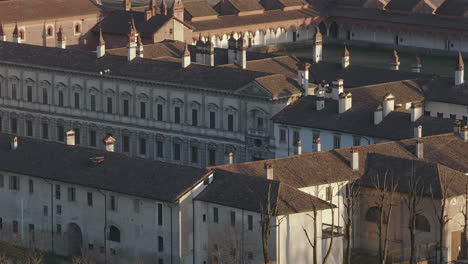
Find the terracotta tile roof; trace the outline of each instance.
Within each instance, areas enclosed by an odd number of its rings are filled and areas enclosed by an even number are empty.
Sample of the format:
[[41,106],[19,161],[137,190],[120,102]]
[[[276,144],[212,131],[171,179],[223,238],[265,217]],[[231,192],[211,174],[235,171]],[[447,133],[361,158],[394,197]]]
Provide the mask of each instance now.
[[363,7],[363,5],[368,1],[366,0],[336,0],[335,3],[337,6],[348,7]]
[[55,19],[76,16],[82,16],[95,14],[97,15],[101,14],[101,10],[92,0],[18,0],[10,0],[6,1],[0,1],[0,16],[3,24],[18,22],[21,23],[28,21],[50,19]]
[[[278,56],[280,57],[266,58],[265,59],[249,60],[247,63],[247,68],[248,70],[264,72],[275,74],[281,74],[288,77],[292,79],[297,79],[297,63],[301,62],[298,58],[291,56]],[[224,65],[227,67],[233,67],[235,68],[239,66],[233,65]]]
[[279,74],[275,74],[273,75],[269,75],[262,77],[256,78],[255,82],[261,86],[266,90],[272,95],[273,99],[285,98],[289,98],[293,95],[300,95],[303,91],[297,81],[286,77],[286,76]]
[[[52,180],[111,191],[119,193],[163,201],[176,202],[178,198],[196,184],[202,181],[207,174],[207,170],[146,159],[129,157],[127,155],[78,146],[69,146],[59,143],[24,137],[19,137],[17,150],[11,150],[10,142],[13,136],[8,134],[0,133],[0,170],[15,173],[43,178],[47,180]],[[93,164],[90,159],[95,157],[103,157],[104,161],[98,164]]]
[[255,0],[226,0],[228,1],[240,12],[244,12],[253,11],[262,10],[264,9],[262,5],[257,1]]
[[184,7],[185,11],[186,12],[193,18],[207,17],[218,16],[218,14],[206,1],[202,0],[200,1],[188,2],[184,3]]
[[425,1],[423,0],[391,0],[385,7],[386,10],[395,11],[403,11],[410,12],[420,3]]
[[310,211],[315,207],[319,210],[332,208],[330,204],[320,199],[280,182],[266,179],[259,177],[251,177],[219,170],[215,170],[215,176],[213,182],[194,199],[198,200],[218,204],[260,213],[262,212],[262,207],[267,205],[268,190],[270,190],[270,206],[277,209],[275,215],[284,215]]
[[468,82],[461,85],[455,86],[453,78],[443,77],[435,77],[426,80],[428,81],[422,86],[424,90],[428,101],[432,101],[448,103],[455,104],[464,105],[468,106]]
[[464,0],[445,0],[436,11],[435,13],[438,15],[449,16],[462,17],[468,10],[468,2]]

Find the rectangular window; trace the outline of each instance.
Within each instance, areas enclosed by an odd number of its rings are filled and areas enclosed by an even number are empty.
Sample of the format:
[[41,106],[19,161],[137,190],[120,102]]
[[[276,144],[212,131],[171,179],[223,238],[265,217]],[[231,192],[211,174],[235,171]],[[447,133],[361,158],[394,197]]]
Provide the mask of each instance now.
[[123,102],[123,115],[125,116],[129,116],[129,101],[126,99],[124,99]]
[[253,229],[253,217],[252,215],[248,215],[248,230],[252,231]]
[[161,226],[163,225],[163,208],[162,204],[159,203],[157,206],[158,208],[157,207],[158,213],[158,225]]
[[92,207],[93,205],[93,194],[92,192],[88,192],[87,195],[87,202],[88,206]]
[[442,118],[443,118],[443,113],[438,112],[437,115],[437,117]]
[[142,118],[146,118],[146,103],[144,102],[140,102],[140,117]]
[[92,111],[96,111],[96,97],[95,95],[91,95],[90,98],[90,110]]
[[191,163],[198,163],[198,147],[195,146],[191,146]]
[[216,150],[214,149],[209,149],[208,152],[208,165],[212,166],[216,165]]
[[159,121],[163,121],[163,105],[161,104],[157,104],[157,120]]
[[156,141],[156,154],[158,158],[163,158],[163,141],[158,141],[160,140]]
[[32,86],[27,86],[27,100],[28,102],[32,102]]
[[353,136],[353,146],[360,146],[361,141],[361,137],[357,136]]
[[194,109],[192,109],[192,126],[198,126],[198,110]]
[[178,124],[180,123],[180,107],[175,107],[174,110],[174,122]]
[[219,208],[215,207],[213,209],[213,221],[214,223],[218,223],[219,222],[218,213],[218,209]]
[[55,198],[58,200],[62,199],[61,198],[61,187],[60,185],[56,185],[55,188]]
[[450,114],[450,119],[455,120],[456,119],[456,115],[452,114]]
[[72,202],[76,201],[76,192],[75,188],[71,187],[69,187],[68,190],[68,201]]
[[135,213],[139,213],[140,211],[140,200],[138,199],[134,199],[133,202],[134,211]]
[[56,205],[56,213],[57,215],[61,215],[62,213],[62,206],[60,205]]
[[62,125],[58,125],[57,128],[57,135],[58,141],[59,141],[63,142],[65,137],[65,133],[64,128]]
[[81,143],[80,130],[79,128],[75,128],[73,129],[75,133],[75,144],[78,145]]
[[11,133],[16,134],[17,134],[17,119],[15,118],[11,118]]
[[146,155],[146,139],[144,138],[140,138],[139,141],[139,154],[142,155]]
[[58,105],[61,107],[65,106],[64,105],[64,96],[63,91],[59,91],[58,94]]
[[43,216],[48,216],[48,207],[49,206],[45,205],[43,207]]
[[280,129],[280,142],[286,142],[286,129]]
[[43,123],[42,126],[42,137],[43,139],[47,139],[49,138],[48,134],[49,128],[47,123]]
[[16,84],[12,84],[12,99],[15,100],[17,99],[17,89]]
[[31,120],[26,120],[26,135],[32,137],[33,135],[33,125]]
[[113,112],[112,98],[111,97],[107,97],[107,112],[108,114],[112,114]]
[[122,139],[123,152],[128,153],[130,152],[130,140],[129,136],[123,136]]
[[79,109],[80,107],[80,94],[78,93],[74,93],[74,108]]
[[115,196],[111,195],[110,198],[110,210],[112,211],[116,211],[117,207],[116,200]]
[[333,191],[332,193],[332,188],[333,187],[329,186],[327,187],[326,188],[326,200],[328,201],[332,201]]
[[19,190],[19,178],[16,176],[10,176],[9,179],[9,188],[12,190]]
[[43,88],[42,91],[43,92],[42,95],[42,100],[43,104],[48,104],[48,93],[47,88]]
[[95,147],[97,146],[97,138],[96,131],[94,130],[90,130],[89,132],[89,136],[90,146]]
[[334,149],[338,149],[341,148],[341,135],[334,135],[333,142]]
[[236,216],[235,212],[233,211],[231,211],[230,214],[230,218],[231,226],[235,226]]
[[262,117],[258,117],[257,120],[257,128],[259,129],[263,129],[264,127],[264,119]]
[[228,131],[234,131],[234,115],[232,114],[228,114]]
[[158,250],[159,252],[163,252],[164,250],[163,238],[162,236],[158,236]]
[[210,112],[209,115],[209,127],[212,129],[216,128],[216,112]]
[[30,194],[34,193],[34,183],[32,179],[29,179],[28,183],[29,187],[29,193],[32,193]]
[[61,224],[57,224],[56,227],[56,232],[57,234],[61,234],[62,232],[62,228]]
[[181,159],[181,145],[178,143],[174,143],[173,146],[173,159],[177,161],[180,161]]
[[13,221],[12,226],[13,233],[17,234],[18,232],[18,221]]

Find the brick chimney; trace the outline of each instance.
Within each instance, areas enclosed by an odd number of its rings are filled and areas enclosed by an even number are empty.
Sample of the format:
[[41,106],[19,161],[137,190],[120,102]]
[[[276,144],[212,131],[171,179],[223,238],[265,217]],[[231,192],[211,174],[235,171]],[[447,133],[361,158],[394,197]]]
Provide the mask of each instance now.
[[423,115],[423,111],[422,104],[421,102],[411,103],[411,122],[415,122],[416,121]]
[[379,105],[374,112],[374,125],[378,125],[381,121],[382,123],[383,117],[383,109],[382,105]]
[[458,55],[457,65],[455,71],[455,85],[460,85],[464,83],[464,63],[463,58],[461,52],[459,52]]
[[236,60],[237,48],[237,42],[234,37],[234,33],[231,33],[230,37],[228,40],[228,64],[234,64]]
[[66,144],[72,146],[76,145],[75,144],[75,131],[73,130],[67,130],[66,133]]
[[62,29],[62,28],[61,25],[57,34],[57,48],[64,49],[66,49],[66,36],[63,34]]
[[6,41],[6,36],[4,32],[3,25],[0,21],[0,41]]
[[390,93],[388,93],[388,94],[384,96],[383,101],[383,118],[384,118],[390,113],[393,111],[394,111],[395,101],[395,97]]
[[245,42],[242,36],[240,36],[240,37],[237,41],[237,62],[236,64],[243,69],[246,69],[247,67],[247,53],[245,45]]
[[465,127],[461,128],[461,133],[462,139],[465,141],[463,142],[468,142],[468,126],[463,126]]
[[413,61],[412,65],[411,69],[412,67],[412,72],[419,73],[421,72],[422,65],[421,64],[420,58],[416,55]]
[[191,55],[189,50],[188,45],[186,42],[185,45],[182,61],[182,67],[184,68],[188,67],[191,63]]
[[344,47],[344,53],[342,59],[342,68],[345,69],[350,65],[350,54],[348,49],[346,45]]
[[420,125],[415,125],[414,128],[414,138],[421,138],[422,136],[422,126]]
[[234,162],[234,153],[233,152],[229,152],[228,155],[228,162],[229,164],[233,164]]
[[299,63],[297,64],[298,74],[298,82],[304,90],[304,94],[305,96],[309,95],[309,74],[310,64],[308,63]]
[[202,39],[201,33],[196,43],[196,62],[202,64],[206,63],[205,62],[204,55],[205,57],[205,47],[204,49],[205,44]]
[[97,56],[97,58],[100,58],[104,56],[106,52],[105,42],[102,33],[102,28],[100,28],[99,34],[99,38],[98,45],[96,50]]
[[11,139],[11,148],[12,150],[16,150],[18,147],[18,138],[19,137],[15,136]]
[[302,153],[303,147],[302,149],[302,144],[300,140],[299,139],[296,143],[295,148],[296,146],[296,151],[297,155],[301,155]]
[[140,58],[143,58],[144,56],[144,47],[142,42],[141,37],[139,34],[137,37],[137,41],[136,56]]
[[313,59],[314,63],[319,63],[322,59],[322,35],[320,31],[319,27],[316,27],[316,31],[314,36],[313,39],[314,43],[313,50]]
[[397,51],[395,49],[393,52],[393,56],[391,57],[390,64],[390,69],[393,70],[399,70],[400,64],[399,56]]
[[416,142],[416,155],[418,159],[422,159],[424,158],[423,147],[423,142],[421,138],[418,138]]
[[114,152],[115,138],[111,137],[113,136],[108,136],[103,140],[104,146],[105,144],[106,151],[110,152]]
[[205,44],[205,64],[209,66],[215,66],[215,60],[214,55],[215,57],[215,51],[214,46],[211,41],[210,42],[211,37],[208,37],[208,39],[206,43]]
[[123,3],[125,12],[126,11],[130,11],[132,6],[131,1],[132,0],[124,0]]
[[19,33],[18,25],[16,22],[15,27],[13,31],[13,42],[16,43],[21,43],[22,41],[21,37]]
[[265,178],[269,179],[267,180],[272,180],[274,179],[273,170],[273,164],[270,162],[265,162],[264,165],[264,172]]
[[359,156],[358,149],[353,147],[352,149],[351,147],[351,156],[350,165],[353,171],[358,171],[359,169]]
[[352,106],[352,96],[351,92],[347,92],[345,93],[341,93],[339,96],[339,114],[341,114],[349,110]]
[[339,100],[339,96],[344,90],[344,81],[343,79],[339,79],[337,80],[332,82],[332,98],[335,100]]
[[321,152],[322,148],[321,147],[321,141],[320,137],[317,137],[313,139],[314,151],[315,152]]

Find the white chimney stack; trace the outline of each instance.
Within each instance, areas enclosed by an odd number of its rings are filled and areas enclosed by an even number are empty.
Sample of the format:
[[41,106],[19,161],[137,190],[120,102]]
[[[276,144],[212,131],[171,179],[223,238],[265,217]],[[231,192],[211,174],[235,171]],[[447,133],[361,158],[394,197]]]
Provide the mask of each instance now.
[[422,103],[420,102],[416,103],[412,103],[411,106],[411,122],[415,122],[416,121],[423,115],[423,112]]
[[335,100],[339,100],[339,96],[344,90],[344,81],[343,79],[339,79],[337,80],[332,82],[332,98]]
[[111,137],[113,136],[108,136],[104,139],[104,143],[106,150],[106,151],[110,152],[114,152],[115,138]]
[[247,53],[245,45],[245,42],[242,36],[240,36],[240,37],[237,41],[237,51],[238,49],[237,58],[237,65],[243,69],[246,69],[247,67]]
[[264,164],[264,170],[265,178],[269,179],[267,180],[271,180],[275,179],[273,177],[273,164],[271,162],[267,162],[265,163]]
[[66,131],[66,144],[70,146],[74,146],[75,144],[75,131],[73,130],[70,130]]
[[319,111],[323,109],[324,109],[325,105],[325,97],[323,96],[317,96],[316,103],[316,110]]
[[379,105],[376,109],[374,113],[374,125],[378,125],[381,121],[382,123],[383,117],[383,110],[382,105]]
[[320,137],[315,138],[313,139],[314,149],[315,152],[320,152],[321,150],[321,141]]
[[13,33],[13,42],[16,43],[21,43],[22,41],[18,27],[18,26],[16,23],[15,26]]
[[414,59],[412,66],[412,72],[419,73],[421,72],[422,65],[419,57],[417,55]]
[[384,96],[383,101],[383,118],[384,118],[390,113],[393,111],[394,111],[395,103],[395,97],[390,93],[388,93],[388,94]]
[[0,41],[6,41],[6,36],[3,29],[3,25],[0,21]]
[[319,27],[316,27],[316,32],[313,39],[314,43],[313,52],[313,59],[314,63],[319,63],[322,59],[322,35],[320,31]]
[[138,35],[137,40],[136,56],[140,58],[143,58],[144,56],[144,48],[140,35]]
[[131,31],[129,35],[129,42],[127,46],[127,57],[128,61],[132,61],[136,56],[137,40],[138,34],[136,30],[135,24],[133,19],[132,17],[131,24]]
[[422,126],[420,125],[415,125],[414,128],[414,137],[417,138],[421,138],[422,136]]
[[297,155],[301,155],[302,153],[303,147],[302,149],[302,144],[300,140],[299,139],[296,143],[296,151]]
[[104,56],[106,52],[105,42],[102,33],[102,29],[100,29],[99,36],[99,40],[98,45],[96,50],[97,56],[97,58],[100,58]]
[[233,164],[234,162],[234,153],[233,152],[229,152],[228,155],[228,162],[229,164]]
[[355,171],[359,170],[359,154],[357,148],[353,148],[355,147],[351,148],[351,162],[350,160],[352,170]]
[[191,63],[191,55],[187,44],[186,42],[184,52],[182,60],[182,67],[184,68],[188,67]]
[[204,56],[205,61],[204,64],[210,66],[215,66],[215,57],[214,59],[215,54],[215,50],[213,45],[209,37],[208,40],[205,44],[205,58]]
[[12,138],[11,143],[11,148],[12,150],[16,150],[18,147],[18,137],[16,136]]
[[57,47],[61,49],[66,49],[66,37],[63,33],[62,31],[62,27],[60,27],[58,32],[57,35]]
[[228,40],[228,64],[234,64],[236,60],[237,48],[237,42],[234,37],[233,33],[231,33],[230,37]]
[[299,63],[297,64],[298,70],[298,82],[302,87],[304,90],[304,95],[306,96],[310,94],[309,89],[309,74],[310,64],[308,63]]
[[342,59],[342,68],[345,69],[350,65],[350,56],[349,49],[348,51],[346,44],[344,48],[344,53]]
[[459,85],[464,83],[464,63],[463,58],[461,52],[458,53],[458,57],[457,66],[455,72],[455,85]]
[[347,93],[341,93],[339,96],[339,114],[341,114],[349,110],[352,106],[352,94],[349,92],[345,92]]
[[196,43],[196,62],[202,64],[204,64],[205,60],[204,58],[205,54],[205,47],[204,49],[205,44],[202,39],[202,37],[200,33],[199,38]]
[[453,130],[455,134],[459,134],[461,131],[461,121],[459,120],[455,120],[454,123]]
[[399,56],[397,51],[395,50],[394,49],[393,55],[390,62],[390,69],[393,70],[399,70],[400,64]]
[[416,144],[416,155],[418,159],[423,159],[423,142],[421,138],[418,138]]
[[464,142],[468,142],[468,126],[463,126],[465,127],[461,128],[461,134],[464,141]]

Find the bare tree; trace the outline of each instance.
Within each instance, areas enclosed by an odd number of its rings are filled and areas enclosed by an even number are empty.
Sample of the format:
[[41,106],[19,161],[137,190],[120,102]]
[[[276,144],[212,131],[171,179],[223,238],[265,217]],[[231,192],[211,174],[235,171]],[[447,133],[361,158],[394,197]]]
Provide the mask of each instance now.
[[354,237],[353,233],[353,219],[355,212],[357,208],[360,191],[360,186],[358,185],[356,180],[349,182],[346,186],[346,194],[344,206],[346,215],[344,217],[345,232],[345,236],[346,242],[345,249],[344,264],[352,264],[352,248],[353,250],[352,242]]
[[45,263],[43,261],[44,254],[42,252],[35,250],[27,250],[24,255],[22,263],[27,264],[41,264]]
[[90,258],[91,257],[78,256],[74,256],[72,259],[72,264],[95,264],[95,261]]
[[404,198],[404,201],[408,210],[408,226],[410,238],[410,257],[409,264],[416,264],[416,220],[419,214],[421,214],[420,204],[422,200],[423,194],[423,184],[421,184],[420,178],[413,174],[408,178],[408,192],[407,197]]
[[445,240],[444,242],[445,227],[450,220],[450,219],[446,212],[447,206],[447,200],[449,197],[449,192],[450,186],[452,182],[453,178],[446,175],[442,174],[440,177],[440,182],[441,186],[440,191],[441,191],[439,199],[434,192],[431,187],[431,198],[433,202],[433,206],[437,221],[439,222],[438,239],[439,238],[437,252],[438,250],[438,258],[437,263],[441,264],[445,263],[444,258]]
[[392,180],[394,179],[388,180],[388,173],[385,173],[383,180],[377,174],[373,183],[376,194],[375,201],[375,205],[378,209],[379,216],[377,220],[377,233],[379,240],[379,261],[381,264],[385,264],[387,259],[388,254],[389,232],[390,223],[391,221],[392,211],[395,205],[394,203],[395,193],[399,185]]
[[260,222],[262,237],[262,250],[265,264],[270,264],[269,247],[269,241],[271,228],[276,227],[272,222],[276,213],[276,203],[274,204],[271,203],[271,190],[272,186],[269,182],[268,187],[267,196],[264,202],[260,204],[261,214],[261,218]]

